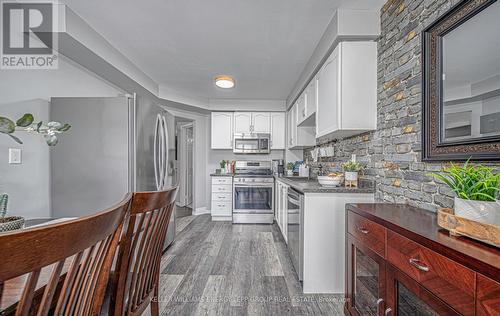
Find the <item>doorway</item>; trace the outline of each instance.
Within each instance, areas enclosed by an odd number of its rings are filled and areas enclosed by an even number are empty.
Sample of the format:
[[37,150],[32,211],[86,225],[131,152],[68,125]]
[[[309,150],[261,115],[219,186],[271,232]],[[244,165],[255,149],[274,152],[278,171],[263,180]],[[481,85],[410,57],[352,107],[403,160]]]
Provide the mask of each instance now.
[[194,160],[194,125],[192,121],[187,121],[179,119],[176,125],[177,153],[177,160],[179,191],[177,196],[176,205],[177,203],[176,214],[177,218],[188,216],[192,215],[193,203],[193,186],[194,178],[193,180]]

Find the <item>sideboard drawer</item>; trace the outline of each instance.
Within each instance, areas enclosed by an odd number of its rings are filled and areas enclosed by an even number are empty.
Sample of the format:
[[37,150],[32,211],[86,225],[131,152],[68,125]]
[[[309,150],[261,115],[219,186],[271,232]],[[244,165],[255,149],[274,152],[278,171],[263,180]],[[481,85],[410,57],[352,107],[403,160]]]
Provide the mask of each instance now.
[[430,291],[459,312],[464,315],[474,315],[474,284],[475,276],[474,272],[463,266],[392,231],[387,230],[387,260],[396,267],[417,281]]
[[382,226],[370,220],[356,214],[352,212],[348,212],[348,232],[352,234],[353,236],[382,257],[385,257],[385,233],[386,229]]
[[477,292],[476,315],[479,316],[487,316],[500,315],[500,283],[494,281],[480,274],[477,274]]
[[228,185],[232,185],[232,178],[230,177],[212,177],[212,184],[217,185],[217,184]]

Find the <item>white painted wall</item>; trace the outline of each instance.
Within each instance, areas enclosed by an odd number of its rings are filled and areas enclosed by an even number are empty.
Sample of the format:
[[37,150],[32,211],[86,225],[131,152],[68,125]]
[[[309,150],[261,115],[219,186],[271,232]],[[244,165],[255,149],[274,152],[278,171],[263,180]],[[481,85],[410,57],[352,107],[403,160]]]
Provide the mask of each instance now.
[[[60,55],[59,66],[58,70],[0,70],[0,116],[7,116],[15,120],[24,113],[31,112],[35,115],[35,119],[47,121],[49,117],[49,101],[51,97],[99,97],[116,96],[122,91],[66,59]],[[51,216],[50,203],[50,185],[49,154],[50,150],[40,135],[28,135],[24,133],[19,134],[25,144],[19,146],[4,135],[0,135],[0,191],[10,194],[9,207],[9,214],[18,215],[28,218],[45,217]],[[23,163],[19,165],[8,165],[8,151],[9,147],[23,149]]]

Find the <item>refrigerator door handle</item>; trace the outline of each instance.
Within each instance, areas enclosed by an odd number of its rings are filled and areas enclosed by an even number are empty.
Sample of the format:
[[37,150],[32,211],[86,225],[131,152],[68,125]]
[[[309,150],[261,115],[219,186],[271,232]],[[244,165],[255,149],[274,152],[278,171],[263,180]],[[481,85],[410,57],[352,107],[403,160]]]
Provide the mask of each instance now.
[[160,170],[158,164],[159,166],[159,152],[158,154],[159,146],[158,142],[160,135],[159,137],[160,129],[159,131],[160,126],[160,122],[161,118],[160,114],[158,114],[156,120],[154,138],[154,150],[154,155],[153,153],[155,180],[157,189],[159,189],[160,185],[160,177],[159,172]]

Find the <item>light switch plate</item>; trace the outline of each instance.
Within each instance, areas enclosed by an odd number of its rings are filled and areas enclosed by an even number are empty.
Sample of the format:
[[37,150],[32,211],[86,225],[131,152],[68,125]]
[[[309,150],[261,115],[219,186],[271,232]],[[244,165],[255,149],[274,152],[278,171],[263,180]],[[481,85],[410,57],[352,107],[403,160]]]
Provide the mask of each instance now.
[[21,149],[17,148],[9,148],[9,164],[21,164],[22,162],[22,156],[21,158],[22,153]]

